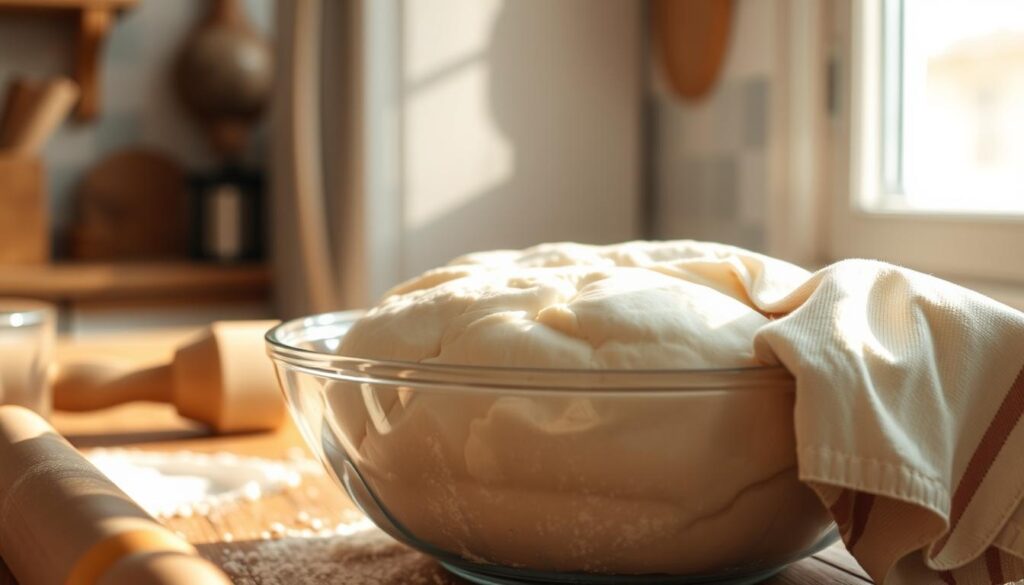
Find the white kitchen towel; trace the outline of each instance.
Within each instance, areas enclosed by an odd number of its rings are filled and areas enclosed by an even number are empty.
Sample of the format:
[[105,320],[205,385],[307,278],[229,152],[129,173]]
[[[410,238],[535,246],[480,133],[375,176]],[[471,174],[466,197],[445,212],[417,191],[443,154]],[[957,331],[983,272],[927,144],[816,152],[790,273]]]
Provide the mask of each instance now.
[[843,261],[820,270],[794,289],[773,276],[780,265],[771,259],[737,250],[736,256],[676,264],[678,269],[720,278],[728,271],[753,305],[774,318],[756,334],[755,349],[760,361],[783,364],[797,379],[795,422],[800,478],[815,490],[834,516],[849,550],[877,583],[902,585],[951,584],[1002,584],[1024,578],[1024,320],[1024,314],[968,289],[918,272],[878,262],[862,260]]

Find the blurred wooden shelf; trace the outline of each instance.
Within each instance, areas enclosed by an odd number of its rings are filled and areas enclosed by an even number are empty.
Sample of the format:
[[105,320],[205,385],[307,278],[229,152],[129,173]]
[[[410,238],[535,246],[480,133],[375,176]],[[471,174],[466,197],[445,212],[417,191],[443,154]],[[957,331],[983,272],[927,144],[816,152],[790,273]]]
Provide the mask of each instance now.
[[100,110],[100,66],[102,47],[112,27],[117,14],[135,7],[140,0],[0,0],[0,10],[44,10],[54,12],[70,12],[75,15],[77,22],[73,77],[80,87],[81,95],[75,111],[76,117],[80,120],[93,120]]
[[139,0],[0,0],[0,8],[35,9],[89,9],[93,8],[110,9],[126,9],[136,6]]
[[264,264],[219,265],[206,263],[177,261],[171,262],[123,263],[57,263],[49,265],[0,266],[0,296],[39,298],[61,303],[102,300],[120,301],[135,300],[250,299],[268,299],[270,291],[270,269]]

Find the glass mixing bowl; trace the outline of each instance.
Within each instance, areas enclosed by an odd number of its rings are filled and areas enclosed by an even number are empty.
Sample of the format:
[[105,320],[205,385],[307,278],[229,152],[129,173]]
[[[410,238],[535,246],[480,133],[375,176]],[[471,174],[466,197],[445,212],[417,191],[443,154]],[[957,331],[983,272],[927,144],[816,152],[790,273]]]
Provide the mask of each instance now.
[[473,582],[487,584],[577,583],[688,583],[747,584],[765,579],[791,562],[823,548],[837,539],[833,523],[817,497],[797,479],[792,416],[794,397],[793,379],[781,368],[672,371],[626,371],[513,369],[376,361],[337,355],[340,342],[359,312],[321,314],[284,323],[267,333],[268,347],[292,415],[309,445],[357,505],[382,529],[395,538],[438,559],[449,570]]

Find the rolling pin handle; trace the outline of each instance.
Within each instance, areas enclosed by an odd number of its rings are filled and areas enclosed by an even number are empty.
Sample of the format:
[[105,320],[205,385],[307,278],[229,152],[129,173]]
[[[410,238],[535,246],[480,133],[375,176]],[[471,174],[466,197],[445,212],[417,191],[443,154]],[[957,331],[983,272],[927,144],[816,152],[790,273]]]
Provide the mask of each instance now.
[[64,365],[54,385],[54,407],[59,410],[78,412],[96,410],[134,401],[173,402],[174,390],[171,366],[167,364],[136,371],[128,370],[115,366],[90,363]]

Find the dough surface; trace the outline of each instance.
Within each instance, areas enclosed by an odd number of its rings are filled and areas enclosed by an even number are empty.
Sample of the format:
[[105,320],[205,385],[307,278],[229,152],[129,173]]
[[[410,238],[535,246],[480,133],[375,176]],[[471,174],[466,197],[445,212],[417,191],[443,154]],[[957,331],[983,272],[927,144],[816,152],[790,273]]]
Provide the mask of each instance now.
[[[366,489],[407,536],[467,560],[549,571],[630,574],[689,574],[778,565],[819,540],[831,519],[814,494],[797,479],[792,419],[793,393],[787,383],[757,386],[748,379],[727,390],[659,393],[565,391],[557,393],[510,389],[495,391],[339,380],[324,387],[325,430],[355,464]],[[752,308],[736,278],[747,278],[782,291],[807,277],[802,269],[726,246],[693,242],[634,242],[612,246],[548,244],[525,250],[470,254],[398,286],[349,330],[338,351],[344,355],[373,359],[483,366],[618,370],[756,367],[752,349],[753,334],[769,318]]]
[[[545,244],[522,251],[503,250],[466,255],[397,286],[353,327],[342,342],[341,354],[363,358],[463,365],[581,369],[699,369],[755,366],[751,339],[768,319],[750,306],[734,277],[721,278],[730,261],[740,262],[734,247],[677,240],[673,242],[631,242],[607,247],[567,243]],[[787,264],[797,280],[807,274]]]

